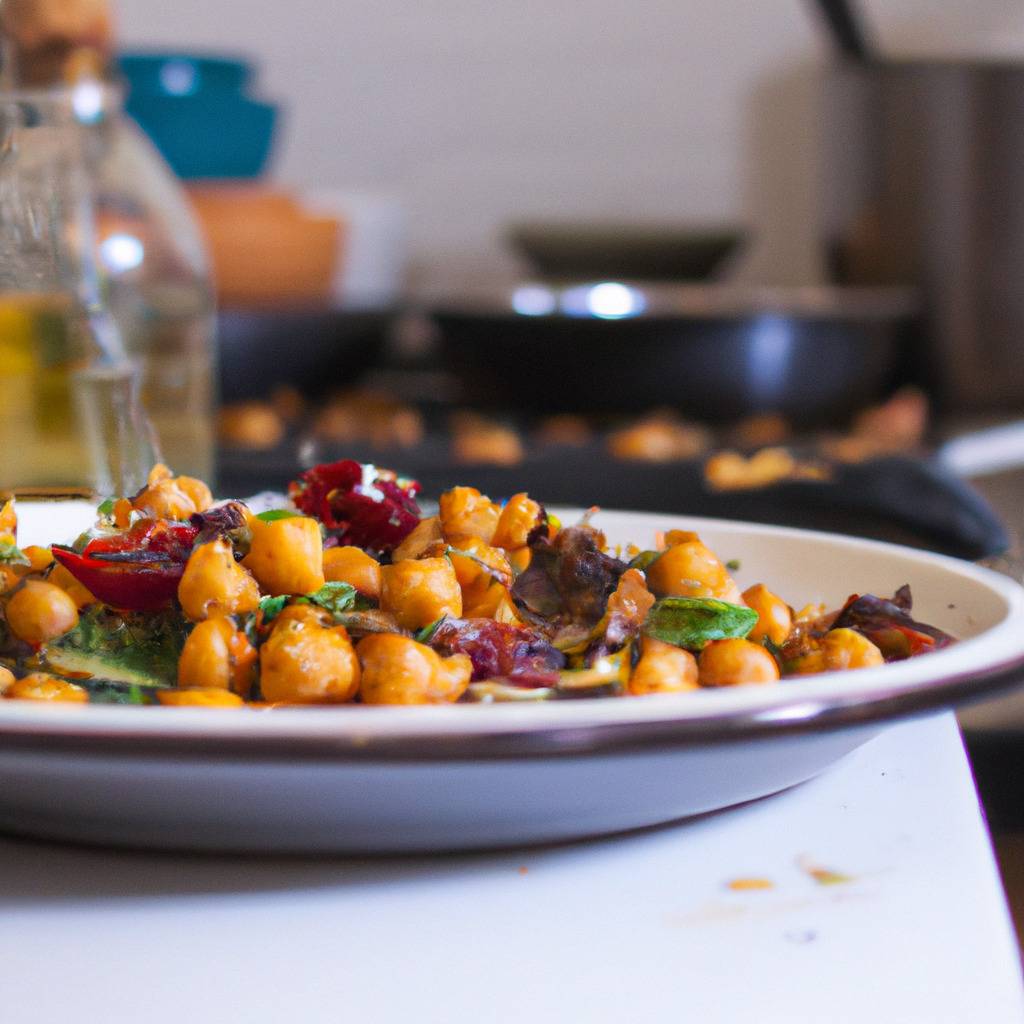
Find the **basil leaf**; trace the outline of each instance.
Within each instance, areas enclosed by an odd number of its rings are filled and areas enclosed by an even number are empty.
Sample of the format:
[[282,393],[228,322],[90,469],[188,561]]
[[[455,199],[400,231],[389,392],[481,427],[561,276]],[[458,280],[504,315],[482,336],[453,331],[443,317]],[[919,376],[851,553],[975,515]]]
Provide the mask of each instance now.
[[661,551],[645,550],[635,556],[629,563],[627,568],[637,569],[641,571],[645,571],[665,552]]
[[447,615],[443,615],[435,621],[422,628],[413,635],[413,639],[417,642],[428,646],[441,625],[446,619]]
[[273,509],[262,512],[256,515],[256,518],[263,522],[268,523],[280,520],[297,517],[301,517],[301,513],[290,509]]
[[267,623],[274,619],[283,609],[288,600],[288,595],[280,595],[275,597],[262,597],[259,603],[259,609],[262,613],[263,622]]
[[97,517],[108,517],[113,516],[116,499],[111,497],[102,502],[97,508]]
[[332,581],[324,584],[318,591],[304,596],[300,601],[306,601],[324,608],[336,616],[341,613],[348,610],[354,605],[357,593],[355,588],[350,584],[340,581]]
[[9,542],[0,542],[0,564],[15,565],[31,565],[29,558],[14,544]]
[[668,597],[657,601],[648,614],[644,626],[645,633],[658,639],[690,650],[699,650],[712,640],[745,637],[758,621],[758,613],[750,608],[710,598]]

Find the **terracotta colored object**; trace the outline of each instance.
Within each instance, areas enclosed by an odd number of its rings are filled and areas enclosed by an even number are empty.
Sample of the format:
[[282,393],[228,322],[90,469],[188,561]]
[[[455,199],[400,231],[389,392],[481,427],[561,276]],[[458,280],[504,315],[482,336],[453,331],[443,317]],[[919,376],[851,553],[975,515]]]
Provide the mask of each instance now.
[[211,258],[218,300],[223,305],[241,307],[276,305],[304,305],[328,303],[339,266],[344,227],[336,218],[318,216],[305,210],[299,200],[285,192],[251,185],[204,185],[187,190],[205,236]]

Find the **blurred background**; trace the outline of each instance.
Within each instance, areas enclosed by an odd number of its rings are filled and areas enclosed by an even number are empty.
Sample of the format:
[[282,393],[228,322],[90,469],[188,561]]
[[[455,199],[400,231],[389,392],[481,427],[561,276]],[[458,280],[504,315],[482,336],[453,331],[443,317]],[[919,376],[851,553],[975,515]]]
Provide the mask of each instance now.
[[[532,0],[498,7],[448,0],[420,6],[391,2],[363,5],[296,0],[285,11],[272,0],[249,0],[242,18],[236,5],[202,0],[120,0],[118,16],[123,47],[235,52],[259,67],[258,93],[282,107],[269,170],[276,179],[304,189],[332,187],[396,200],[406,215],[410,276],[460,285],[466,273],[486,277],[510,273],[510,254],[502,243],[505,225],[518,220],[621,218],[743,224],[753,239],[737,270],[745,280],[776,284],[802,284],[824,280],[823,256],[815,228],[821,189],[821,77],[834,55],[814,6],[801,0],[762,4],[708,0],[653,0],[640,10],[614,0],[587,0],[559,5]],[[1024,12],[1015,0],[868,0],[859,6],[878,49],[889,55],[1019,57],[1024,53]]]

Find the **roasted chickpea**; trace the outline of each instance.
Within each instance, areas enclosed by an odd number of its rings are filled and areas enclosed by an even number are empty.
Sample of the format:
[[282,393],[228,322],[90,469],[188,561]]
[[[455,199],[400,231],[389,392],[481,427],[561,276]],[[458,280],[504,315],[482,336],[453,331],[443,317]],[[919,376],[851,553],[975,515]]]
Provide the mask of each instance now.
[[260,601],[259,589],[255,580],[235,559],[230,543],[222,537],[194,548],[190,555],[178,587],[178,598],[185,613],[191,620],[196,621],[216,616],[242,614],[255,611]]
[[248,694],[254,678],[257,653],[244,633],[236,629],[230,618],[216,617],[199,622],[187,637],[178,661],[178,685],[182,687],[214,688]]
[[744,639],[730,638],[710,642],[701,652],[698,659],[699,681],[702,686],[729,686],[733,685],[770,683],[780,678],[778,666],[771,654],[760,645]]
[[31,545],[24,548],[21,552],[29,559],[29,565],[14,567],[20,576],[43,573],[55,560],[49,548]]
[[742,602],[741,593],[723,564],[713,552],[698,540],[688,540],[670,547],[649,566],[646,572],[649,588],[659,596],[711,597],[738,604]]
[[360,681],[360,666],[350,639],[343,627],[326,628],[309,620],[288,619],[276,624],[261,650],[261,687],[265,700],[276,703],[339,703],[351,700],[358,692]]
[[277,446],[285,436],[286,425],[281,415],[269,403],[257,401],[246,401],[223,406],[218,417],[218,434],[221,441],[229,446],[259,450],[268,450]]
[[6,593],[14,588],[22,578],[13,567],[6,565],[0,565],[0,594]]
[[311,593],[321,588],[325,581],[323,566],[323,551],[320,527],[316,520],[306,516],[295,516],[266,522],[255,516],[250,523],[252,537],[249,553],[242,563],[255,576],[262,590],[272,595]]
[[443,542],[443,536],[440,519],[436,516],[421,520],[418,524],[392,552],[392,561],[396,562],[420,557],[430,548],[438,542]]
[[94,595],[63,566],[58,563],[53,568],[48,577],[48,582],[58,587],[70,596],[79,610],[96,601]]
[[132,505],[135,510],[144,512],[154,518],[181,521],[186,520],[198,511],[192,498],[178,484],[174,479],[166,478],[149,485],[133,500]]
[[493,584],[510,588],[513,581],[511,564],[502,550],[488,545],[476,537],[452,538],[452,547],[458,550],[448,554],[461,590],[464,606],[476,603]]
[[5,667],[0,666],[0,696],[5,695],[15,681],[15,677],[11,671]]
[[512,496],[502,508],[494,534],[490,544],[510,551],[525,547],[530,534],[542,521],[543,510],[540,504],[528,496],[524,491]]
[[78,612],[75,602],[68,594],[52,583],[28,579],[19,590],[14,593],[7,605],[6,613],[9,626],[18,638],[37,647],[64,634],[78,625]]
[[277,616],[273,618],[271,625],[275,628],[288,621],[295,621],[321,627],[326,627],[333,624],[333,618],[327,610],[319,606],[309,603],[297,603],[286,605]]
[[677,529],[667,531],[664,535],[664,547],[669,548],[683,543],[692,542],[700,542],[700,537],[696,532]]
[[121,529],[125,529],[129,527],[131,522],[131,514],[133,510],[132,503],[128,498],[120,498],[115,501],[113,509],[113,519],[115,526]]
[[360,548],[352,546],[340,546],[324,550],[323,565],[325,580],[330,581],[345,582],[354,587],[361,595],[375,600],[379,599],[381,587],[381,568],[379,563]]
[[761,583],[748,588],[742,595],[744,602],[758,614],[758,621],[748,635],[748,639],[758,642],[766,638],[776,645],[781,646],[790,634],[792,627],[792,614],[788,605]]
[[13,497],[0,505],[0,543],[9,544],[15,544],[17,533],[17,516],[15,504]]
[[853,629],[845,628],[828,630],[822,641],[821,650],[824,670],[845,670],[879,666],[884,664],[884,658],[880,649],[871,641]]
[[20,699],[53,702],[86,703],[89,699],[87,691],[82,687],[68,681],[42,673],[32,673],[13,683],[6,691],[5,696],[9,699]]
[[185,476],[179,476],[176,480],[178,488],[182,491],[192,500],[197,512],[203,512],[209,509],[213,502],[212,492],[206,483],[196,478]]
[[363,667],[361,698],[365,704],[430,704],[454,702],[466,691],[472,672],[472,664],[467,655],[458,654],[443,659],[432,649],[409,638],[396,634],[370,634],[358,643],[357,651]]
[[502,608],[511,603],[509,588],[495,581],[491,581],[489,585],[482,589],[464,595],[463,604],[463,616],[467,618],[497,618]]
[[641,656],[628,683],[629,693],[636,696],[658,693],[683,692],[699,688],[697,659],[688,651],[646,635],[642,641]]
[[516,574],[522,573],[529,567],[532,557],[532,553],[530,547],[524,547],[507,551],[510,564],[513,568]]
[[471,536],[478,537],[486,543],[490,544],[497,528],[500,512],[499,507],[473,487],[455,487],[441,495],[439,502],[439,517],[442,530],[445,538]]
[[443,615],[460,617],[463,609],[462,594],[453,566],[446,557],[404,560],[382,568],[381,609],[394,615],[401,628],[415,630],[434,622]]
[[234,708],[245,706],[242,698],[236,694],[225,689],[210,687],[192,687],[188,689],[160,689],[156,691],[156,697],[160,704],[166,706],[196,706],[206,708]]

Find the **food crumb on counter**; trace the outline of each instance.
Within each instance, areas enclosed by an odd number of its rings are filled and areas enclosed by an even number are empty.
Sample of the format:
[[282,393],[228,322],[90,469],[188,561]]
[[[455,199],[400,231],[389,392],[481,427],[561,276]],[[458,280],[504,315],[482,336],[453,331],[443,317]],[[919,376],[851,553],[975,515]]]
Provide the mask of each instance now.
[[775,887],[773,882],[769,879],[761,877],[741,877],[727,881],[726,886],[729,890],[738,892],[743,891],[760,891],[772,889]]

